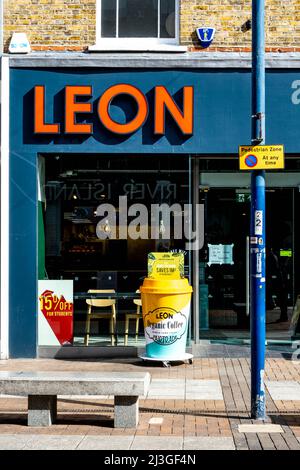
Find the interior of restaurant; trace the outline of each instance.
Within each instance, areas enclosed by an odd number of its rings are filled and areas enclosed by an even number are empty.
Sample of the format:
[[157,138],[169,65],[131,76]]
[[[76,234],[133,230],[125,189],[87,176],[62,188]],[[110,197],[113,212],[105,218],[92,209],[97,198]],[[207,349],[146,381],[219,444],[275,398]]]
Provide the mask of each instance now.
[[[154,251],[167,251],[184,249],[184,241],[176,239],[171,235],[166,239],[164,221],[160,220],[158,230],[159,234],[158,239],[151,239],[150,223],[151,213],[151,205],[165,203],[169,205],[178,202],[182,205],[189,202],[188,159],[171,155],[134,156],[76,155],[49,155],[40,158],[40,187],[44,188],[42,200],[42,215],[39,219],[39,279],[60,279],[73,280],[74,298],[74,345],[92,345],[96,346],[123,345],[140,345],[144,344],[139,295],[135,295],[147,274],[147,254]],[[133,239],[129,236],[120,240],[120,225],[120,196],[126,196],[128,211],[136,204],[143,204],[149,215],[149,219],[145,223],[143,239]],[[88,306],[88,290],[115,291],[118,296],[115,303],[116,326],[115,337],[111,338],[110,319],[113,310],[111,305],[101,308],[93,308],[93,313],[103,314],[103,318],[91,320],[88,344],[85,337]],[[98,215],[107,203],[115,209],[117,229],[115,234],[114,220],[103,212],[103,216]],[[128,225],[136,218],[128,216]],[[188,275],[188,260],[186,256],[186,267]],[[125,336],[126,325],[128,332]]]

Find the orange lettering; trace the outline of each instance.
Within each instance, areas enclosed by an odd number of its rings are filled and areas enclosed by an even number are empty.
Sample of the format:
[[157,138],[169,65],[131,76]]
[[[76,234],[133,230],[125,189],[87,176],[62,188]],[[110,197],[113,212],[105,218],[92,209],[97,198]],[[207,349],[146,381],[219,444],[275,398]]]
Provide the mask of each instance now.
[[45,124],[45,86],[37,85],[34,89],[34,132],[37,134],[58,134],[60,130],[59,124]]
[[92,96],[92,86],[66,86],[65,95],[65,110],[66,114],[65,119],[65,133],[70,134],[91,134],[93,129],[92,124],[84,123],[76,123],[76,114],[80,112],[81,113],[92,113],[92,104],[90,103],[76,102],[76,96]]
[[157,86],[155,89],[155,116],[154,133],[162,135],[165,134],[165,109],[167,108],[170,114],[184,135],[189,135],[193,134],[193,116],[194,94],[193,86],[185,86],[183,89],[183,111],[181,111],[177,104],[164,86]]
[[[138,130],[146,121],[148,113],[148,103],[143,93],[137,88],[131,85],[125,84],[120,84],[111,87],[105,91],[99,101],[98,108],[98,115],[103,125],[110,131],[117,134],[131,134]],[[137,113],[134,119],[127,123],[123,124],[118,123],[112,120],[109,112],[109,108],[112,101],[118,94],[127,94],[134,98],[138,107]]]

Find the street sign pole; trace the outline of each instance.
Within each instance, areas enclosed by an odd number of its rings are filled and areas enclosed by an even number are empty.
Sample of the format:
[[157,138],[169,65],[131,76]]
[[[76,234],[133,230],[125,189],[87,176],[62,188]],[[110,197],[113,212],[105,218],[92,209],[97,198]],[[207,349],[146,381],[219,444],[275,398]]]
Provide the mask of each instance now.
[[[251,418],[261,420],[265,418],[265,399],[264,380],[265,358],[265,293],[266,287],[265,260],[266,256],[265,247],[265,170],[251,170],[251,198],[250,261],[251,317]],[[252,0],[252,145],[263,145],[265,141],[265,37],[264,22],[265,0]]]

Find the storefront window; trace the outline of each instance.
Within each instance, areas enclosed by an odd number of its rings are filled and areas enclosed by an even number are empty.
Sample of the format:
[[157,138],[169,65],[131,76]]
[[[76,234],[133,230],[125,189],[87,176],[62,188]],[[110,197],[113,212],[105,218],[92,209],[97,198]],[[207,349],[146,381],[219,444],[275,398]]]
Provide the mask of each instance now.
[[[44,202],[39,219],[39,279],[58,280],[69,280],[73,281],[74,309],[73,324],[74,346],[88,345],[95,346],[128,345],[140,346],[144,344],[143,326],[141,316],[138,290],[147,274],[147,257],[149,252],[180,250],[185,251],[185,238],[176,236],[174,221],[175,211],[184,211],[184,205],[189,203],[189,185],[188,158],[172,156],[111,156],[47,155],[40,157],[40,169],[40,177],[44,191]],[[189,255],[185,252],[185,272],[189,275]],[[158,217],[154,217],[153,208],[162,207]],[[167,208],[171,208],[170,217]],[[90,317],[90,326],[86,323]]]

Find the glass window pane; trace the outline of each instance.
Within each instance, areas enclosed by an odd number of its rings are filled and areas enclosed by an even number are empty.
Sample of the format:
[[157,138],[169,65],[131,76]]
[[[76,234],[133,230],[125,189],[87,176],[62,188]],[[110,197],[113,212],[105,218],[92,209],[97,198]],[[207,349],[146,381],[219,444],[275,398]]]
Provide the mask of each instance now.
[[112,37],[116,37],[116,0],[102,0],[101,5],[101,36],[107,38]]
[[160,38],[175,38],[175,0],[161,0],[160,13]]
[[119,37],[158,37],[158,0],[119,0]]

